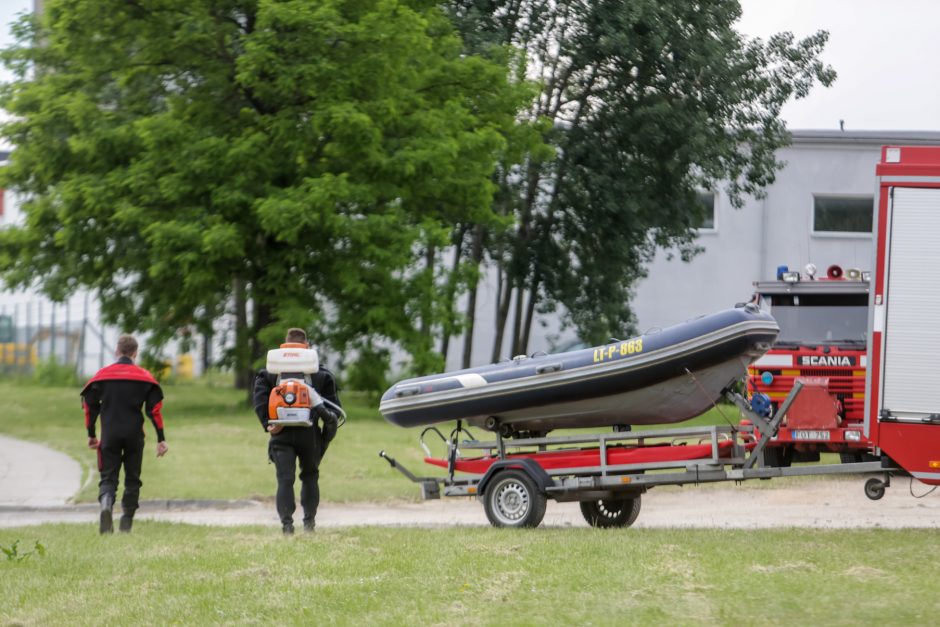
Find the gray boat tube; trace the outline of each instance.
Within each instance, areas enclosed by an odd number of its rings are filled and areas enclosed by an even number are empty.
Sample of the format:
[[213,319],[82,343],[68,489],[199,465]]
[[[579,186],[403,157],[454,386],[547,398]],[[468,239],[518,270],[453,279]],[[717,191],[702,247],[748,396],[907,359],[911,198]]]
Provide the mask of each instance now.
[[706,411],[721,395],[723,390],[746,374],[747,366],[770,349],[780,329],[770,315],[749,304],[699,317],[644,335],[599,346],[557,354],[516,357],[510,361],[399,381],[383,394],[379,410],[388,421],[406,428],[462,419],[472,425],[493,430],[509,424],[512,430],[548,432],[554,429],[643,424],[664,424],[685,421]]

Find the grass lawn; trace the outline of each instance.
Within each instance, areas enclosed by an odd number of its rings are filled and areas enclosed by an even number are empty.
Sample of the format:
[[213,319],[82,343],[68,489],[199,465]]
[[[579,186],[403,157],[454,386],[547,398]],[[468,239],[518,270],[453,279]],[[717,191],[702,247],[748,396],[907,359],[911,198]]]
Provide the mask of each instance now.
[[140,521],[130,536],[98,537],[92,525],[56,525],[0,530],[0,546],[8,548],[19,539],[21,552],[41,543],[46,553],[19,562],[0,559],[0,624],[75,625],[182,624],[502,625],[743,624],[799,625],[826,624],[932,625],[940,609],[936,588],[940,567],[931,556],[940,551],[940,536],[933,531],[761,531],[541,529],[534,530],[357,528],[284,538],[268,529],[253,527],[219,528]]
[[[155,457],[156,438],[151,424],[146,420],[147,450],[144,458],[142,499],[230,499],[273,496],[275,485],[274,468],[267,461],[267,438],[252,410],[245,405],[245,393],[224,387],[193,384],[165,386],[164,414],[169,452],[162,460]],[[332,444],[321,466],[321,498],[331,501],[351,501],[419,498],[419,490],[377,456],[384,447],[413,467],[424,466],[417,442],[419,431],[399,428],[386,422],[361,394],[340,394],[349,418]],[[97,473],[95,453],[88,449],[78,389],[6,381],[0,383],[0,398],[4,399],[0,417],[0,433],[48,445],[73,457],[84,466],[85,484],[79,495],[79,501],[94,501],[97,495]]]
[[[325,530],[286,538],[270,527],[207,527],[140,520],[131,535],[98,536],[96,525],[53,525],[0,529],[0,624],[42,625],[215,624],[470,625],[773,624],[932,624],[940,608],[935,589],[940,567],[931,557],[940,549],[940,536],[931,530],[760,530],[592,529],[394,528],[364,527]],[[274,494],[274,471],[266,462],[266,439],[240,391],[195,384],[167,386],[167,432],[171,450],[165,459],[153,458],[154,438],[149,424],[143,498],[241,498]],[[426,472],[416,440],[420,430],[390,426],[362,396],[343,395],[349,417],[321,467],[321,490],[325,501],[418,499],[418,489],[376,456],[382,447],[417,471]],[[44,387],[0,381],[0,432],[47,444],[82,461],[90,480],[81,493],[82,500],[94,499],[93,453],[87,449],[77,389]],[[685,424],[724,424],[724,419],[712,413]]]
[[[158,461],[154,456],[155,437],[149,421],[144,425],[149,441],[144,461],[142,499],[227,499],[272,497],[275,490],[274,468],[267,461],[267,436],[262,430],[253,412],[244,404],[245,393],[225,387],[197,383],[165,386],[165,417],[169,454]],[[382,448],[418,475],[439,475],[444,472],[422,463],[423,453],[416,443],[421,429],[405,429],[389,424],[378,414],[377,405],[354,393],[340,394],[349,418],[328,451],[321,467],[321,493],[323,500],[336,502],[402,500],[418,500],[421,491],[377,456]],[[78,389],[5,381],[0,383],[0,398],[5,399],[0,414],[0,433],[46,444],[77,459],[85,469],[84,486],[78,496],[78,501],[93,501],[97,494],[97,472],[94,453],[87,449]],[[722,415],[713,410],[681,426],[736,423],[737,410],[723,406]],[[429,436],[428,441],[436,455],[444,456],[444,444]],[[453,427],[452,422],[439,427],[446,436]],[[474,429],[475,436],[483,438],[488,434]],[[767,488],[772,482],[760,482]]]

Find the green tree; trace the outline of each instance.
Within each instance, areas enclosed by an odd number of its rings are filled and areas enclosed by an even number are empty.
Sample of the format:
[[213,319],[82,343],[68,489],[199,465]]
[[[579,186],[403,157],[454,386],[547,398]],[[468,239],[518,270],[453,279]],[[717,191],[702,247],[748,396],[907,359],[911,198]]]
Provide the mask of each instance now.
[[501,165],[494,212],[512,212],[515,228],[502,233],[483,234],[484,247],[500,273],[493,360],[500,357],[504,331],[510,334],[513,355],[526,352],[535,312],[564,307],[566,317],[586,340],[600,341],[631,329],[630,289],[644,274],[644,267],[659,247],[676,247],[686,260],[696,252],[695,230],[703,218],[696,192],[721,187],[738,208],[746,195],[760,196],[780,166],[774,155],[789,139],[779,111],[788,100],[806,96],[814,84],[830,85],[836,74],[818,59],[828,38],[822,31],[801,40],[782,32],[766,41],[745,38],[733,28],[741,13],[738,0],[555,0],[449,0],[448,10],[472,53],[509,44],[523,51],[527,62],[510,68],[540,82],[542,90],[527,112],[527,120],[548,119],[544,140],[557,149],[549,159],[541,152],[521,161],[522,166]]
[[514,129],[516,113],[532,97],[524,83],[510,81],[505,62],[465,54],[449,20],[431,1],[415,0],[49,0],[39,18],[23,18],[16,28],[17,42],[1,57],[16,79],[3,87],[0,104],[15,116],[0,131],[16,148],[0,176],[4,186],[24,193],[25,224],[0,232],[0,275],[9,285],[37,285],[57,299],[84,285],[97,291],[107,320],[126,329],[151,331],[159,342],[184,329],[209,335],[213,320],[228,311],[238,320],[237,372],[244,378],[265,343],[275,342],[286,324],[305,326],[316,339],[338,348],[357,345],[368,354],[382,354],[373,345],[381,339],[400,343],[423,369],[437,362],[428,331],[453,319],[448,293],[436,289],[453,271],[434,262],[458,223],[499,231],[500,219],[491,209],[492,172]]

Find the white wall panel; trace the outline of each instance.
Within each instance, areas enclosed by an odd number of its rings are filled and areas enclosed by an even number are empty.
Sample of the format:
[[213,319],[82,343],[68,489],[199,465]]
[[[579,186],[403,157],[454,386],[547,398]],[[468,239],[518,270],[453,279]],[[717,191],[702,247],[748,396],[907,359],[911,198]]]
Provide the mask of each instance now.
[[940,189],[895,188],[890,221],[890,235],[886,297],[887,310],[885,340],[883,407],[895,413],[940,413]]

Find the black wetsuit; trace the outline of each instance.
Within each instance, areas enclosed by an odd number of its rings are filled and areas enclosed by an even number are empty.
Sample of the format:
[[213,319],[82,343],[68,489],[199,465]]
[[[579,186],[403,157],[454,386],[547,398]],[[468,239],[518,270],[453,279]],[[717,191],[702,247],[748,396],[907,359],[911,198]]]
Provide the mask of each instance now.
[[[322,429],[316,418],[312,427],[285,427],[277,434],[271,434],[268,451],[269,459],[275,464],[278,487],[276,497],[277,512],[284,526],[291,526],[296,505],[294,487],[298,460],[300,465],[301,497],[305,525],[313,524],[319,503],[318,466],[329,444],[336,435],[338,424],[336,413],[324,405],[314,410],[323,424]],[[276,376],[261,369],[255,379],[253,398],[255,410],[263,428],[267,431],[268,421],[268,400],[276,382]],[[340,406],[334,374],[321,367],[318,372],[312,375],[311,386],[325,399]]]
[[86,385],[81,394],[88,437],[94,439],[96,421],[100,414],[102,425],[99,452],[99,468],[101,475],[99,486],[99,499],[109,494],[113,503],[117,488],[121,465],[124,469],[124,491],[122,499],[122,507],[125,514],[133,516],[139,504],[139,494],[142,483],[140,479],[144,446],[144,423],[142,410],[143,406],[157,433],[158,442],[164,441],[162,409],[163,394],[159,385],[149,372],[134,365],[132,360],[122,356],[116,363],[100,370]]

